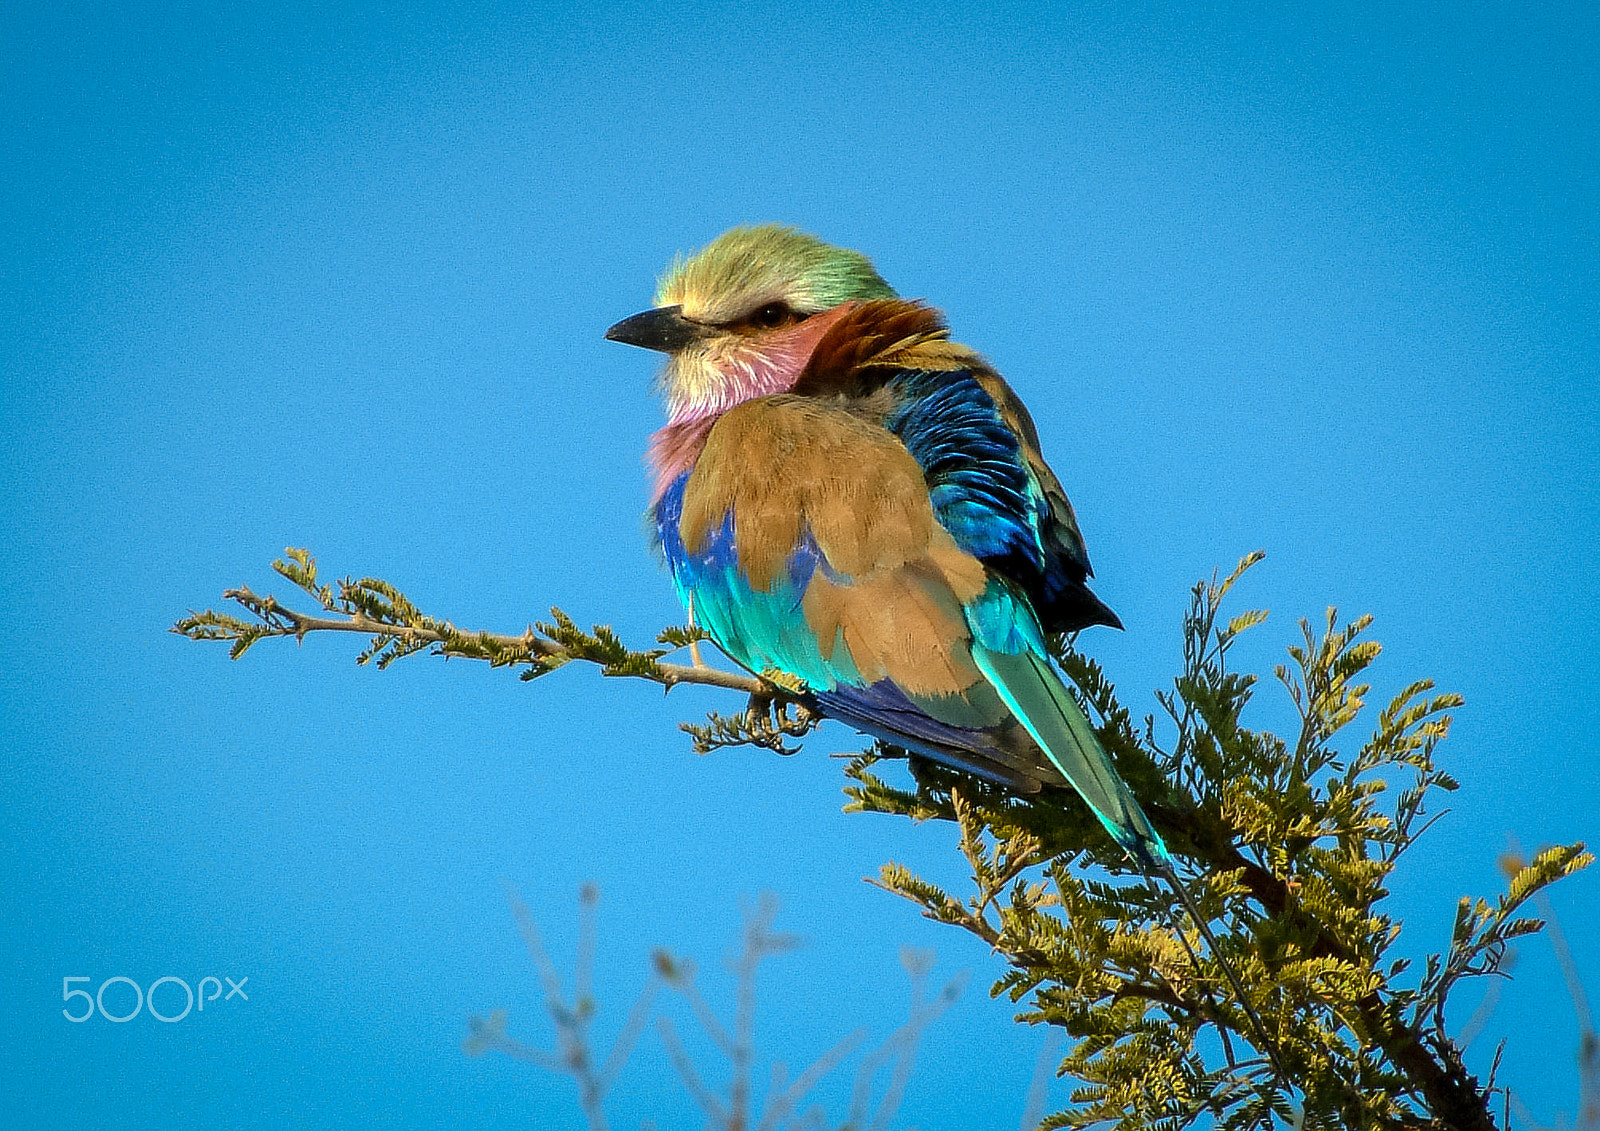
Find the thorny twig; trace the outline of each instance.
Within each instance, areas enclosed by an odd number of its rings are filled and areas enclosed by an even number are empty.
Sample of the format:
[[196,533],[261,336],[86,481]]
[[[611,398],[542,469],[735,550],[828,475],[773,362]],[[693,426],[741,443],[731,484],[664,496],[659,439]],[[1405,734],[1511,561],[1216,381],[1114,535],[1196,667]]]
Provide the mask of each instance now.
[[1061,1053],[1061,1048],[1065,1041],[1065,1030],[1055,1026],[1047,1026],[1046,1036],[1037,1056],[1024,1111],[1018,1131],[1035,1131],[1045,1115],[1048,1102],[1048,1092],[1053,1070]]

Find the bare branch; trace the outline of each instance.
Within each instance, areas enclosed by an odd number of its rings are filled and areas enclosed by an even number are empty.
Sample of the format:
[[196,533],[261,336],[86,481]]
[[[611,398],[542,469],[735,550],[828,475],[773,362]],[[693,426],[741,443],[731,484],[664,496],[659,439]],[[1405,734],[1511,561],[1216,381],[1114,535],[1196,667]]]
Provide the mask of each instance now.
[[473,1017],[462,1049],[473,1057],[493,1050],[551,1071],[572,1077],[579,1090],[579,1101],[591,1131],[608,1131],[602,1102],[647,1023],[649,1012],[667,975],[661,963],[657,962],[602,1066],[598,1070],[590,1047],[589,1026],[597,1012],[591,984],[595,947],[595,908],[598,902],[598,888],[586,883],[580,891],[580,942],[574,972],[574,997],[570,1005],[565,999],[560,976],[546,950],[531,911],[508,884],[507,897],[530,956],[540,976],[547,1012],[556,1030],[560,1053],[534,1048],[506,1036],[506,1010],[495,1010],[488,1019]]
[[672,1062],[691,1095],[700,1106],[714,1126],[724,1128],[729,1126],[728,1112],[704,1084],[678,1038],[669,1017],[663,1016],[657,1018],[658,1030]]

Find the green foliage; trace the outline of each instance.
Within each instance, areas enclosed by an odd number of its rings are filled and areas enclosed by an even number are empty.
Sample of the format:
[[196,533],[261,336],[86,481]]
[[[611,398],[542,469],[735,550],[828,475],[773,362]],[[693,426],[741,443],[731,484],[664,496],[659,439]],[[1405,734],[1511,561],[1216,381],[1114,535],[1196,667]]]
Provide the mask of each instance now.
[[[1428,824],[1431,801],[1457,784],[1433,759],[1461,699],[1418,680],[1379,711],[1372,736],[1355,744],[1345,736],[1370,691],[1362,676],[1380,653],[1365,616],[1341,627],[1334,609],[1315,630],[1307,622],[1276,674],[1299,716],[1296,733],[1283,737],[1245,725],[1257,678],[1229,669],[1228,653],[1240,635],[1266,621],[1265,611],[1246,611],[1220,623],[1221,604],[1258,553],[1224,579],[1197,584],[1185,619],[1183,671],[1157,698],[1163,716],[1136,723],[1099,666],[1059,637],[1053,655],[1099,724],[1099,737],[1186,873],[1184,883],[1215,944],[1112,840],[1076,795],[1062,789],[1022,798],[881,743],[850,762],[850,809],[954,822],[974,891],[958,897],[892,863],[881,869],[879,885],[919,905],[927,916],[974,934],[1011,965],[993,991],[1026,1006],[1019,1019],[1058,1027],[1077,1040],[1060,1067],[1081,1082],[1069,1105],[1041,1127],[1271,1127],[1274,1118],[1320,1128],[1488,1130],[1493,1082],[1474,1079],[1445,1027],[1448,997],[1463,980],[1500,973],[1509,941],[1543,928],[1520,911],[1550,884],[1593,862],[1581,844],[1551,848],[1512,869],[1508,891],[1496,900],[1461,899],[1448,952],[1428,958],[1419,977],[1392,951],[1402,928],[1383,908],[1389,876]],[[778,673],[731,673],[702,664],[698,647],[710,638],[695,625],[664,630],[653,649],[630,650],[604,625],[585,632],[561,610],[517,636],[465,632],[422,613],[393,586],[372,577],[323,585],[309,553],[293,549],[273,568],[317,603],[322,614],[303,614],[242,587],[224,594],[250,615],[196,612],[173,626],[190,639],[228,641],[235,659],[264,636],[296,637],[323,630],[370,634],[358,662],[385,665],[421,650],[521,667],[527,680],[579,659],[611,675],[722,687],[750,696],[745,712],[684,726],[699,751],[749,744],[785,753],[819,721],[800,702],[803,690]],[[894,787],[872,771],[885,758],[909,758],[916,788]],[[477,1037],[504,1045],[503,1019],[490,1017]],[[692,665],[664,662],[675,649],[689,649]]]
[[[262,637],[303,637],[314,631],[360,632],[372,637],[356,661],[384,669],[396,660],[426,650],[436,655],[488,661],[494,667],[522,667],[521,680],[534,680],[576,660],[594,664],[604,676],[643,678],[669,688],[688,682],[742,691],[751,696],[746,711],[735,717],[711,712],[704,724],[682,724],[699,754],[734,745],[755,745],[786,754],[796,751],[784,741],[807,734],[820,720],[798,702],[804,689],[784,673],[767,672],[758,677],[711,668],[702,662],[698,646],[712,638],[695,624],[664,628],[656,640],[665,647],[637,650],[627,648],[609,626],[596,625],[586,633],[560,608],[551,608],[551,621],[535,623],[518,636],[459,630],[452,623],[425,615],[391,583],[377,578],[344,579],[331,586],[319,583],[315,560],[304,549],[288,548],[288,561],[273,561],[273,569],[315,600],[325,615],[302,613],[242,586],[223,595],[247,611],[253,620],[208,610],[178,620],[171,631],[195,640],[231,642],[230,658],[237,660]],[[686,648],[694,661],[689,665],[661,662],[670,652]]]
[[[1239,635],[1266,619],[1254,610],[1218,624],[1223,598],[1260,555],[1251,555],[1227,579],[1197,585],[1186,621],[1184,671],[1158,699],[1166,718],[1136,727],[1098,665],[1057,640],[1058,661],[1101,720],[1100,737],[1177,857],[1188,865],[1187,885],[1217,940],[1217,952],[1200,955],[1203,940],[1150,879],[1114,845],[1083,806],[1064,793],[1021,799],[912,758],[917,790],[893,789],[872,771],[878,759],[904,754],[881,746],[850,765],[852,809],[955,822],[974,891],[961,898],[891,863],[878,883],[919,905],[928,917],[963,928],[1003,955],[1012,967],[994,989],[1027,1006],[1021,1020],[1062,1026],[1077,1041],[1061,1069],[1082,1081],[1069,1106],[1042,1127],[1267,1126],[1301,1108],[1306,1127],[1490,1127],[1489,1088],[1468,1074],[1444,1024],[1448,995],[1461,979],[1497,973],[1508,941],[1542,926],[1516,913],[1535,893],[1592,861],[1581,845],[1551,848],[1518,870],[1497,902],[1462,899],[1448,954],[1430,959],[1420,980],[1406,982],[1407,961],[1389,956],[1401,928],[1381,907],[1397,860],[1422,832],[1430,798],[1457,785],[1433,760],[1460,699],[1414,682],[1380,712],[1373,735],[1355,747],[1340,743],[1370,690],[1360,679],[1381,648],[1363,637],[1369,617],[1341,627],[1332,609],[1318,632],[1302,622],[1303,639],[1277,674],[1300,716],[1298,733],[1285,738],[1244,725],[1256,679],[1228,669],[1228,652]],[[1293,1086],[1287,1093],[1225,976],[1218,957],[1231,963]]]
[[[552,624],[540,623],[535,626],[543,636],[561,646],[564,652],[559,662],[564,663],[571,659],[583,659],[600,666],[603,674],[611,676],[636,676],[646,678],[658,678],[660,669],[657,662],[667,649],[656,649],[643,652],[631,651],[624,646],[609,626],[595,625],[591,633],[581,631],[568,615],[557,608],[551,608]],[[525,674],[523,678],[531,678],[552,669],[555,665],[548,658],[543,666]]]
[[288,561],[274,560],[271,568],[314,599],[328,617],[301,613],[241,586],[223,594],[253,616],[252,621],[208,609],[181,619],[172,627],[174,632],[196,640],[231,641],[230,658],[237,659],[263,637],[290,636],[300,639],[312,631],[352,631],[372,634],[356,662],[384,669],[397,660],[427,649],[437,655],[488,661],[492,666],[521,666],[523,680],[532,680],[577,659],[597,665],[604,675],[646,678],[670,686],[678,682],[713,682],[759,691],[762,685],[749,679],[696,680],[694,670],[660,664],[661,658],[678,647],[691,647],[710,637],[695,626],[667,628],[657,639],[667,647],[631,651],[608,626],[598,624],[586,633],[561,609],[552,607],[550,623],[539,622],[517,636],[458,630],[452,623],[425,615],[391,583],[378,578],[342,579],[332,586],[319,583],[315,559],[304,549],[288,548]]

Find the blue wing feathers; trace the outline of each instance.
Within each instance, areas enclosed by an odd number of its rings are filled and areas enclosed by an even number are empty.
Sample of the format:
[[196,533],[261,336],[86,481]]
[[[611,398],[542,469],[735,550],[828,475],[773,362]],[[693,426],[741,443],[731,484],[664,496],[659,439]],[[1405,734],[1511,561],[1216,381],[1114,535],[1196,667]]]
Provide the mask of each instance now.
[[1039,788],[1038,763],[1017,744],[1024,730],[1054,767],[1081,794],[1113,837],[1131,851],[1165,860],[1167,851],[1117,773],[1081,710],[1051,667],[1036,602],[1056,587],[1041,527],[1049,516],[1019,443],[987,392],[967,373],[906,371],[889,384],[901,401],[882,420],[921,467],[936,517],[961,549],[986,563],[991,581],[964,609],[970,655],[985,678],[962,693],[914,698],[888,679],[868,684],[838,635],[826,653],[804,614],[804,594],[820,569],[834,583],[850,581],[832,570],[809,530],[803,526],[782,572],[764,589],[754,589],[740,565],[731,509],[690,554],[679,532],[688,474],[674,480],[655,507],[656,536],[683,602],[733,659],[754,672],[778,670],[805,681],[810,701],[823,713],[940,762],[1024,791]]
[[991,580],[983,594],[965,609],[966,620],[976,642],[991,651],[1009,655],[1031,652],[1046,656],[1047,649],[1035,615],[1010,584],[998,578]]
[[1095,622],[1120,627],[1119,618],[1085,587],[1089,567],[1070,514],[1058,515],[1036,478],[1018,436],[993,397],[972,371],[895,370],[882,384],[898,400],[882,423],[901,440],[922,468],[939,519],[961,546],[1000,574],[1022,585],[1042,621],[1053,631],[1074,631]]
[[668,563],[681,601],[730,656],[754,672],[776,669],[800,678],[810,686],[826,688],[861,681],[847,648],[835,646],[827,657],[800,609],[806,587],[818,570],[836,578],[808,531],[790,557],[788,570],[765,591],[752,588],[739,566],[731,512],[693,556],[684,547],[679,530],[687,474],[673,483],[657,504],[655,515],[656,539]]
[[1030,482],[1018,441],[1002,419],[993,400],[971,374],[907,370],[889,382],[890,390],[901,402],[884,417],[884,426],[898,437],[923,470],[937,516],[962,549],[982,559],[1022,553],[1037,570],[1041,565]]

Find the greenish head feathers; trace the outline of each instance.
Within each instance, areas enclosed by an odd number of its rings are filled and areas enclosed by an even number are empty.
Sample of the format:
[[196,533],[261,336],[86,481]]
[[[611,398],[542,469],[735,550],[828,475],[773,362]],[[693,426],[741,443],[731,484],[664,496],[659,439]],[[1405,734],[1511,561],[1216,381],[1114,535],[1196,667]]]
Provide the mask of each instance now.
[[866,256],[851,250],[835,247],[795,229],[776,225],[732,228],[689,258],[679,257],[661,279],[656,296],[657,306],[681,305],[686,318],[709,323],[729,323],[768,303],[782,302],[802,316],[816,313],[849,301],[896,297],[894,291],[878,274]]

